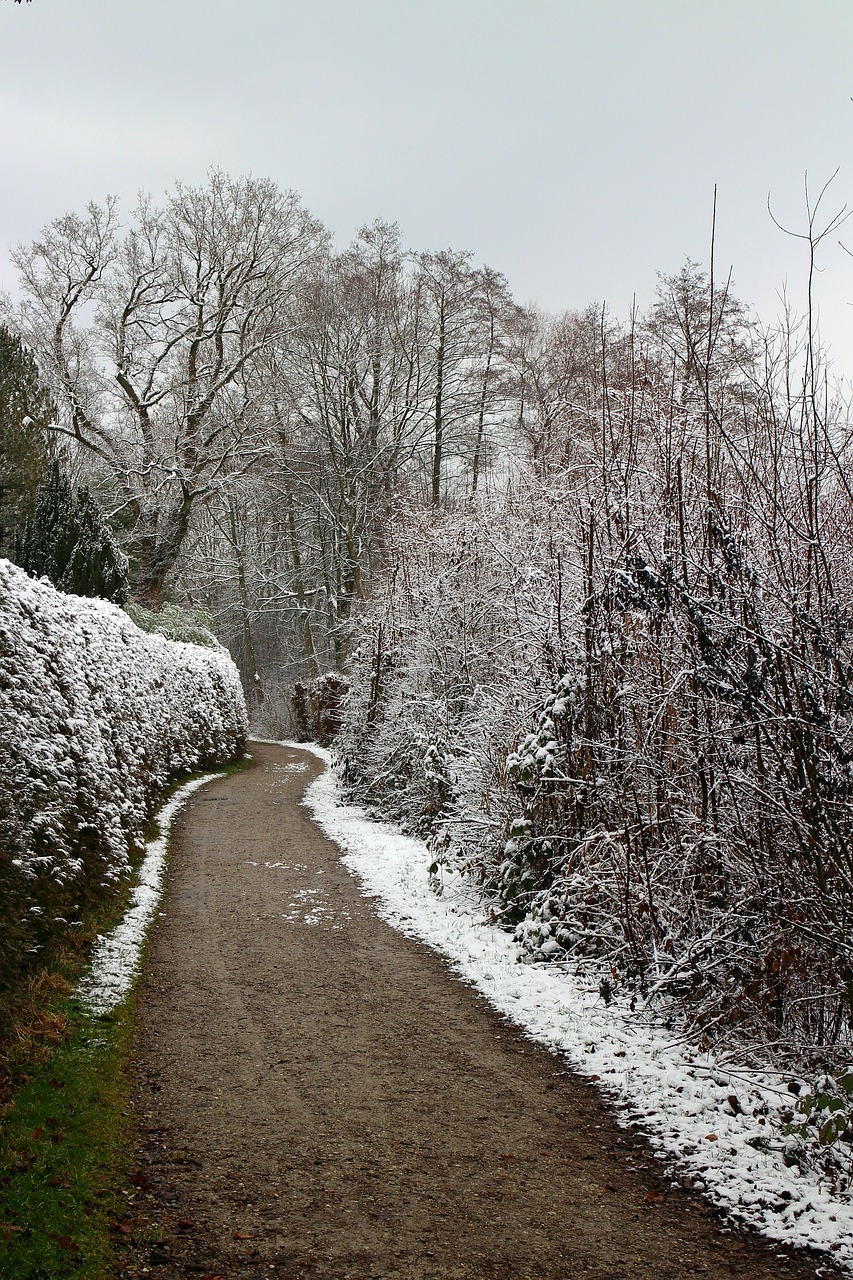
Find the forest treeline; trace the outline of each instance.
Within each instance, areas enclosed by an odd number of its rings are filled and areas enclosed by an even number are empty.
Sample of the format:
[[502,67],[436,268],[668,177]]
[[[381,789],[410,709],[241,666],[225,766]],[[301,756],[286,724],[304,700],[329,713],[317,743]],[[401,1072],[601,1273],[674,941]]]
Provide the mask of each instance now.
[[517,304],[504,277],[461,252],[409,253],[395,226],[376,221],[341,252],[297,197],[267,182],[213,173],[201,188],[178,186],[160,205],[145,197],[124,222],[114,201],[59,219],[16,254],[22,302],[5,310],[5,341],[37,369],[41,399],[24,421],[2,402],[2,519],[6,554],[38,536],[32,499],[41,474],[20,476],[23,432],[95,498],[126,559],[132,596],[149,611],[176,602],[207,617],[240,664],[257,723],[287,733],[293,687],[341,670],[349,682],[338,742],[351,786],[363,799],[420,831],[434,846],[436,885],[448,860],[477,876],[533,958],[596,965],[603,998],[626,987],[704,1037],[828,1061],[848,1051],[853,1020],[853,648],[851,644],[851,424],[848,404],[822,365],[811,314],[763,329],[723,284],[691,262],[662,280],[648,311],[617,320],[599,306],[552,316]]

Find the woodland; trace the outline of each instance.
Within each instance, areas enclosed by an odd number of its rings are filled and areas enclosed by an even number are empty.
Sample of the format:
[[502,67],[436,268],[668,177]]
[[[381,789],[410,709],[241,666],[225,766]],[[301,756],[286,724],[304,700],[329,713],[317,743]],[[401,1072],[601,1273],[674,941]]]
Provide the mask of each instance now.
[[812,277],[820,242],[837,224],[820,197],[806,208],[807,310],[762,326],[714,269],[689,262],[661,279],[654,304],[621,319],[600,305],[552,316],[518,304],[505,277],[461,251],[409,252],[397,227],[377,220],[341,252],[296,194],[263,180],[210,173],[207,182],[122,211],[113,199],[58,218],[14,254],[21,296],[5,304],[0,332],[0,553],[64,590],[116,600],[141,626],[184,639],[212,632],[237,661],[257,733],[333,739],[352,795],[430,842],[436,891],[448,866],[469,874],[533,961],[594,968],[604,1001],[620,990],[702,1042],[739,1054],[835,1069],[840,1092],[853,1028],[853,430],[849,400],[823,361],[813,320]]

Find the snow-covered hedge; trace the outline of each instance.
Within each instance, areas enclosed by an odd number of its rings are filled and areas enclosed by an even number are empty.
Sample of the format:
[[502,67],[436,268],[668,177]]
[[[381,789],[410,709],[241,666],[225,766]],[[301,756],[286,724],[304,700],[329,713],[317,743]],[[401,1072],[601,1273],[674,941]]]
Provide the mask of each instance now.
[[167,784],[176,775],[233,759],[243,750],[247,728],[246,710],[237,671],[226,652],[173,641],[140,631],[121,609],[104,601],[63,595],[43,579],[36,582],[8,561],[0,560],[0,935],[0,1008],[27,962],[57,930],[73,925],[84,907],[121,882],[142,843],[144,828]]

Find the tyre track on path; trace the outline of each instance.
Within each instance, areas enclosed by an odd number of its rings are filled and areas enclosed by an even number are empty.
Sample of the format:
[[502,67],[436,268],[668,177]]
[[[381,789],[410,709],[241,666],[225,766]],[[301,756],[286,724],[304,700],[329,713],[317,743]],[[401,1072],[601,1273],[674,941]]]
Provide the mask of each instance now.
[[432,952],[383,923],[298,800],[323,766],[309,752],[254,743],[251,769],[211,783],[192,798],[173,830],[168,890],[150,942],[137,1011],[134,1176],[116,1267],[121,1277],[258,1279],[379,1280],[683,1280],[688,1277],[806,1280],[822,1273],[812,1258],[721,1227],[712,1210],[667,1180],[640,1140],[618,1127],[593,1089],[498,1016]]

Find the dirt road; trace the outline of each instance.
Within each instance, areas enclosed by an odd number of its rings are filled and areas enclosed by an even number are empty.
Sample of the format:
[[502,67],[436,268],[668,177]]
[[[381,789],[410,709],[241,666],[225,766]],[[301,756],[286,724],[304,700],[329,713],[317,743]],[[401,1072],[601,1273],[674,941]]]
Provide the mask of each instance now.
[[307,752],[253,744],[254,768],[197,791],[176,826],[167,896],[151,942],[139,1015],[136,1166],[130,1210],[119,1247],[121,1275],[188,1276],[428,1280],[599,1280],[741,1276],[761,1280],[818,1275],[814,1261],[721,1229],[710,1210],[661,1176],[659,1164],[609,1118],[592,1087],[566,1073],[561,1061],[526,1040],[449,972],[441,958],[382,923],[297,800],[322,766]]

